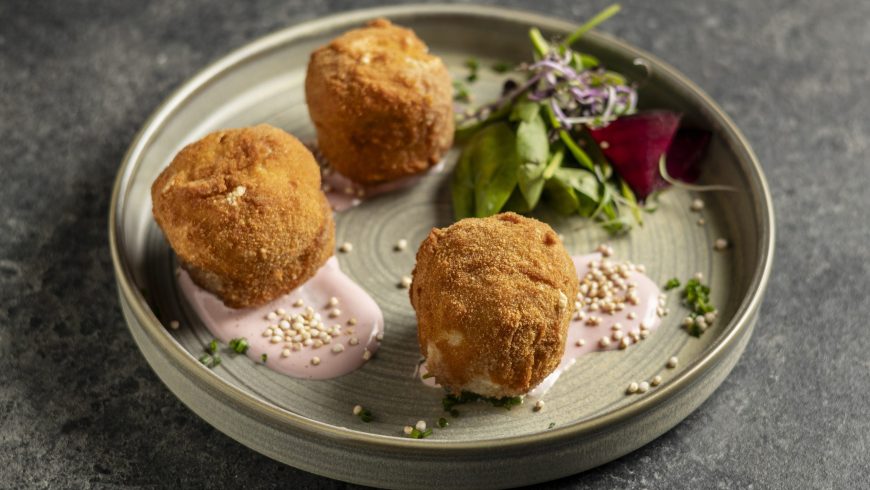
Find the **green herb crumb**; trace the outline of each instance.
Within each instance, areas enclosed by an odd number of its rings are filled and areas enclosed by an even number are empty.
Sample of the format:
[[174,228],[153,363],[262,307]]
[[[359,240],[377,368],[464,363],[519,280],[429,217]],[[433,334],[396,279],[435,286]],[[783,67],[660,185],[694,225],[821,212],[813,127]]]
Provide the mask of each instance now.
[[555,422],[551,422],[548,426],[548,430],[551,429],[553,429],[555,426],[556,425]]
[[219,344],[217,339],[213,339],[209,344],[207,348],[206,347],[206,352],[210,353],[211,354],[215,354],[218,352]]
[[431,436],[433,432],[431,428],[428,428],[423,431],[418,430],[417,428],[413,428],[408,436],[409,437],[415,439],[423,439]]
[[244,354],[248,350],[249,346],[247,339],[243,337],[241,338],[235,338],[230,340],[228,346],[235,352],[240,354]]
[[448,426],[450,424],[449,423],[446,418],[442,417],[437,421],[438,428],[444,428]]
[[698,278],[692,278],[687,282],[685,287],[682,292],[682,301],[685,307],[691,311],[690,318],[696,321],[686,327],[689,334],[699,338],[705,329],[698,317],[703,317],[709,313],[713,313],[717,310],[711,303],[709,298],[710,288],[702,283]]
[[261,360],[264,365],[267,361],[268,357],[266,353],[263,353],[261,356]]
[[358,416],[362,422],[368,423],[374,420],[374,417],[370,410],[366,409],[367,408],[362,408],[357,415],[359,415]]
[[669,291],[676,288],[680,287],[681,284],[678,278],[670,278],[666,283],[664,287],[665,291]]
[[453,82],[454,96],[454,100],[459,101],[457,102],[467,103],[471,102],[471,94],[468,88],[463,81],[455,80]]
[[209,368],[213,368],[218,366],[221,362],[221,358],[217,355],[212,355],[207,353],[199,358],[199,362]]
[[464,62],[464,66],[470,71],[466,77],[466,81],[470,83],[474,82],[478,79],[479,62],[474,58],[469,58]]
[[521,396],[500,398],[492,397],[486,397],[470,392],[464,391],[457,395],[447,395],[442,400],[442,405],[444,410],[453,414],[455,406],[478,401],[482,401],[490,403],[495,407],[500,407],[509,410],[514,406],[522,404],[523,400]]
[[499,73],[505,73],[513,70],[514,66],[513,64],[506,62],[495,62],[491,67],[492,71]]

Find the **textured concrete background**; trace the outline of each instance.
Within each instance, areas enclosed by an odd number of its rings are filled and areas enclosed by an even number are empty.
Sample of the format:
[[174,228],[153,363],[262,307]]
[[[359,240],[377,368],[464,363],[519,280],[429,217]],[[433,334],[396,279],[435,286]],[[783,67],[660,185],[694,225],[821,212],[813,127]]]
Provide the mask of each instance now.
[[[149,369],[126,330],[117,304],[107,244],[106,219],[111,185],[123,151],[147,116],[171,90],[208,62],[262,34],[332,12],[372,5],[378,2],[226,1],[4,1],[0,1],[0,404],[0,487],[172,486],[201,487],[271,487],[277,485],[331,488],[348,486],[271,462],[215,431],[175,399]],[[752,141],[772,186],[778,221],[775,270],[756,333],[745,355],[722,387],[689,419],[645,448],[593,471],[551,483],[551,487],[664,488],[866,488],[870,445],[870,300],[870,248],[868,242],[870,111],[866,91],[870,82],[870,2],[862,0],[693,2],[633,0],[604,28],[676,65],[719,101]],[[576,1],[506,1],[514,6],[579,20],[604,6],[608,0]]]

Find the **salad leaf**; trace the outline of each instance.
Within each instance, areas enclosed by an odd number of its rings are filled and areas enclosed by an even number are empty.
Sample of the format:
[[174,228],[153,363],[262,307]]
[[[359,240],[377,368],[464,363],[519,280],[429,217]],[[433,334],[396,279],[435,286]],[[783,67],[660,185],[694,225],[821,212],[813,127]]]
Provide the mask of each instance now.
[[471,144],[462,153],[454,170],[452,182],[452,197],[454,213],[457,220],[474,216],[474,177],[471,158],[471,153],[470,149],[473,145],[474,139]]
[[520,190],[530,209],[536,206],[540,198],[544,184],[543,174],[547,166],[550,152],[546,126],[540,115],[540,109],[538,104],[530,102],[525,102],[516,105],[511,118],[521,119],[516,131],[516,140],[517,155],[520,165],[517,177]]
[[[556,182],[557,186],[554,190],[558,193],[562,193],[559,187],[567,187],[570,191],[567,197],[573,206],[573,210],[584,216],[592,216],[597,208],[600,199],[599,186],[598,180],[594,174],[583,169],[569,168],[559,168],[555,172],[551,180]],[[560,209],[568,209],[569,202],[558,203]],[[564,200],[567,196],[559,195],[556,200]]]
[[486,216],[486,212],[495,209],[491,214],[495,214],[503,206],[516,184],[518,162],[515,149],[515,135],[504,122],[487,126],[474,135],[463,150],[455,167],[452,182],[452,200],[456,219],[477,216]]
[[529,205],[518,186],[512,193],[508,200],[503,207],[501,211],[510,211],[521,214],[530,212],[532,209]]
[[580,206],[579,199],[570,184],[558,173],[552,178],[546,181],[545,185],[547,201],[553,209],[562,214],[568,215],[577,212]]

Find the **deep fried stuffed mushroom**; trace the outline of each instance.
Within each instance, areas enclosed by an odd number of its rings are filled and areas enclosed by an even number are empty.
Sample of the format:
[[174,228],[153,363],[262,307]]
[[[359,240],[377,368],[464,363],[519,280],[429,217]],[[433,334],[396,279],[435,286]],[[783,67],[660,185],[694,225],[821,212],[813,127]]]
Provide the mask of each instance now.
[[237,308],[254,306],[265,303],[291,291],[312,276],[332,254],[334,243],[334,226],[331,209],[320,187],[320,171],[314,157],[296,138],[277,128],[267,125],[214,132],[182,149],[152,185],[153,214],[181,263],[196,284],[220,297],[227,306]]
[[417,314],[420,349],[438,383],[455,392],[468,391],[487,396],[500,397],[522,395],[537,385],[558,366],[563,352],[574,299],[578,291],[578,280],[573,263],[557,235],[547,224],[512,213],[505,213],[482,219],[464,219],[444,229],[433,229],[419,249],[410,292],[411,302]]
[[428,53],[428,47],[410,30],[395,26],[385,19],[376,19],[363,28],[349,31],[312,53],[305,82],[306,98],[310,115],[316,127],[319,149],[333,167],[348,178],[362,184],[372,184],[392,180],[424,171],[437,163],[452,144],[454,128],[451,78],[441,59]]

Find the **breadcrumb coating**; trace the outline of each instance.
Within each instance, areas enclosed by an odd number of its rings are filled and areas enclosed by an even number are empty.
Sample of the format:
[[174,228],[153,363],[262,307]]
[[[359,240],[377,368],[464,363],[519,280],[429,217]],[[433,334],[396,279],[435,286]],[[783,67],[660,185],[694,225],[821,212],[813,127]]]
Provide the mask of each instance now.
[[522,395],[537,385],[557,367],[564,352],[567,330],[578,289],[578,278],[572,261],[557,235],[547,224],[512,213],[504,213],[492,217],[464,219],[444,229],[433,229],[418,250],[410,296],[418,321],[418,336],[421,352],[427,359],[428,368],[440,384],[455,392],[470,391],[486,396],[500,397]]
[[182,264],[195,283],[219,296],[227,306],[235,308],[249,307],[265,303],[293,290],[313,275],[332,254],[334,246],[334,226],[331,209],[320,187],[320,170],[312,154],[294,136],[267,124],[254,127],[217,131],[183,148],[152,185],[153,215]]
[[319,148],[330,164],[343,175],[359,183],[371,184],[392,180],[424,171],[437,163],[452,145],[454,126],[451,78],[442,60],[428,53],[428,48],[411,30],[395,26],[385,19],[375,19],[362,28],[349,31],[311,53],[305,84],[306,98],[310,115],[316,127]]

